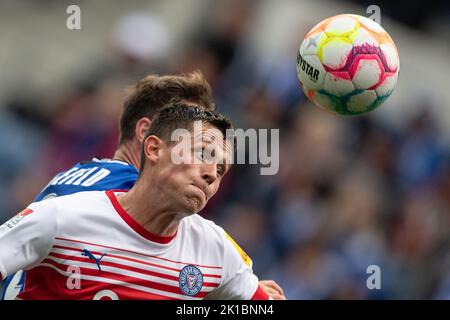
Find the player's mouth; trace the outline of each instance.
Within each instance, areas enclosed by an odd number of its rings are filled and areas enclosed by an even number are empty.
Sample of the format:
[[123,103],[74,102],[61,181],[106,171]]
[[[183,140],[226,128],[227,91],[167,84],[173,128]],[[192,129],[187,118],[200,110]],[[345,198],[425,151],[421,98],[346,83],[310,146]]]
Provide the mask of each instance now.
[[207,196],[206,187],[199,183],[194,183],[196,182],[192,183],[192,185],[199,189],[201,191],[203,195],[205,200],[207,201],[208,197]]

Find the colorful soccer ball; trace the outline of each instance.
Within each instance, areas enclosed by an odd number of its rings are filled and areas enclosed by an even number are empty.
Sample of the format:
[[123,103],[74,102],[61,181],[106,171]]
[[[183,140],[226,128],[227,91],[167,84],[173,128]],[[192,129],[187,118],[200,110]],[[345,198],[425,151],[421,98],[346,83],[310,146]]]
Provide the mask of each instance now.
[[396,47],[390,36],[379,24],[365,17],[351,14],[342,14],[325,19],[313,28],[305,37],[300,46],[297,58],[297,74],[304,91],[308,98],[317,106],[334,114],[347,115],[359,115],[373,110],[383,103],[392,93],[397,81],[399,70],[399,59]]

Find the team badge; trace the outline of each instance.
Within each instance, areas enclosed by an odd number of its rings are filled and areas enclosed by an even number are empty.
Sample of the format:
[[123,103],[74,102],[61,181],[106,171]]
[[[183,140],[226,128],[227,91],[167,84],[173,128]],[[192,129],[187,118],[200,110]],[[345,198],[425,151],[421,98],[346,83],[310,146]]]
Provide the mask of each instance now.
[[187,295],[192,296],[196,295],[202,289],[203,283],[203,276],[200,270],[196,267],[191,265],[186,265],[181,271],[179,275],[179,286],[183,293]]

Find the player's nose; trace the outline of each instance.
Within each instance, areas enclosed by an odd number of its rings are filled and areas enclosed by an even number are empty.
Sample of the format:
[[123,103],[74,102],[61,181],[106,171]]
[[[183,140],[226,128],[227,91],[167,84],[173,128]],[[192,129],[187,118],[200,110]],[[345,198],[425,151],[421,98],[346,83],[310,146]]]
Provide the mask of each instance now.
[[217,164],[215,163],[209,164],[203,163],[201,166],[201,176],[204,181],[209,185],[215,182],[217,178],[217,173],[216,175],[217,169]]

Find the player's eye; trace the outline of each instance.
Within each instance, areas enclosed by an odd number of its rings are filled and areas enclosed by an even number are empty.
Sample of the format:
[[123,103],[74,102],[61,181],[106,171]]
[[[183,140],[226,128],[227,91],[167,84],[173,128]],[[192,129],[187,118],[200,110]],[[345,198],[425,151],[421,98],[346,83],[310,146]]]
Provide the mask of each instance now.
[[223,176],[224,172],[225,174],[225,169],[223,165],[217,165],[217,173],[219,176]]
[[202,161],[203,161],[204,155],[204,148],[198,148],[194,149],[194,154],[196,158]]

